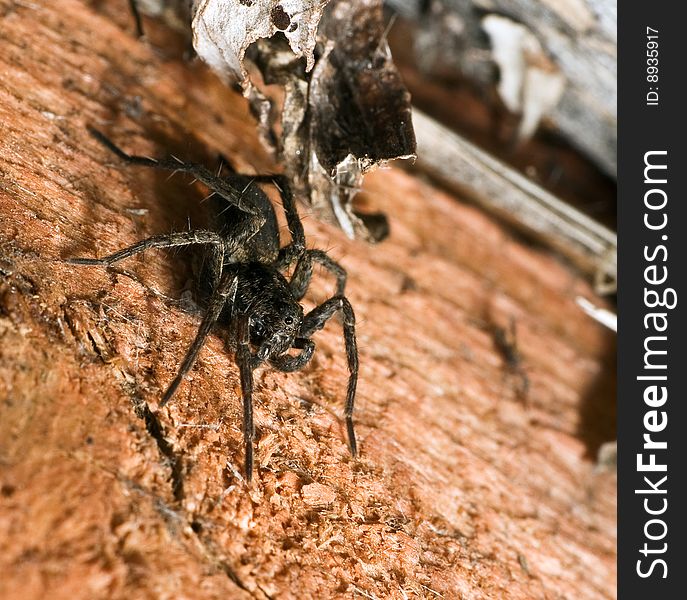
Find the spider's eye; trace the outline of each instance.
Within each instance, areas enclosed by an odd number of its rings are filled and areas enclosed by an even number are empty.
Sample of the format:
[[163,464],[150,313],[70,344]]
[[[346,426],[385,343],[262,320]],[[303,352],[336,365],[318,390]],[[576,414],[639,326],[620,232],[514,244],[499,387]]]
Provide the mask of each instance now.
[[294,320],[291,316],[287,316],[284,320],[285,324],[289,325],[293,324]]
[[262,322],[258,321],[254,321],[251,323],[251,327],[253,332],[256,337],[261,337],[263,336],[265,332],[265,328]]

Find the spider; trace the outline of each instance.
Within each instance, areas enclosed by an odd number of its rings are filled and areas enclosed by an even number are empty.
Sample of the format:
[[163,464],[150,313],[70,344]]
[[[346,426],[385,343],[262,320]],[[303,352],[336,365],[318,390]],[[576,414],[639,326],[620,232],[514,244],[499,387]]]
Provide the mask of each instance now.
[[[109,266],[149,249],[196,245],[206,248],[200,282],[209,297],[199,329],[175,377],[160,400],[161,407],[171,401],[180,385],[193,366],[208,336],[217,324],[224,329],[227,342],[235,346],[235,359],[239,368],[242,393],[246,480],[250,484],[253,472],[254,430],[252,402],[254,369],[264,362],[285,373],[302,369],[313,356],[315,345],[310,338],[338,311],[342,312],[343,330],[349,374],[345,410],[346,425],[351,454],[357,456],[357,445],[352,417],[358,376],[358,359],[353,308],[344,294],[347,272],[322,250],[307,249],[304,231],[287,180],[281,175],[242,175],[233,173],[225,177],[219,177],[201,165],[183,162],[175,158],[157,159],[127,154],[98,130],[88,129],[97,140],[126,163],[189,173],[208,187],[212,227],[150,237],[102,258],[70,258],[69,264]],[[300,303],[311,281],[314,263],[319,263],[336,277],[336,293],[306,314]],[[258,183],[272,183],[280,192],[291,238],[291,242],[281,248],[278,224],[274,207]],[[295,264],[292,275],[288,280],[282,272]],[[287,352],[292,348],[299,350],[295,355]]]

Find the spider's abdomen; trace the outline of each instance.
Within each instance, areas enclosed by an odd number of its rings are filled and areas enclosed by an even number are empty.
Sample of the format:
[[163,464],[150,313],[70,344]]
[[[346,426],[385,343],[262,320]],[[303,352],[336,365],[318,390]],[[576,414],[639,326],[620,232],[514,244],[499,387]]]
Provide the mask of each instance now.
[[[270,263],[276,260],[280,247],[279,227],[273,205],[263,190],[247,176],[232,175],[227,178],[233,187],[239,191],[243,202],[257,209],[264,222],[258,231],[254,234],[238,248],[233,248],[233,255],[232,262],[251,262]],[[234,239],[242,233],[249,219],[249,215],[238,207],[230,204],[223,197],[215,196],[210,199],[211,220],[214,229],[226,239]]]

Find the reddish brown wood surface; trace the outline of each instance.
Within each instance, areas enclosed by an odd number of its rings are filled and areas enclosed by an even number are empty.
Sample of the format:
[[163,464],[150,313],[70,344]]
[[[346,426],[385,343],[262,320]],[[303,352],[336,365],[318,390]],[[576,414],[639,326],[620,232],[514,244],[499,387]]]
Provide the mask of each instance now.
[[[296,375],[263,370],[256,373],[257,474],[250,490],[239,479],[243,461],[237,368],[215,335],[173,404],[160,411],[156,403],[175,372],[200,318],[150,291],[180,298],[191,272],[183,253],[149,252],[122,265],[139,278],[63,263],[64,257],[102,255],[151,234],[187,228],[205,191],[181,176],[124,166],[86,134],[86,124],[98,125],[128,150],[150,155],[170,153],[214,165],[220,152],[245,172],[266,172],[276,168],[260,148],[244,102],[199,65],[183,63],[176,50],[159,48],[166,34],[150,23],[152,45],[135,40],[124,2],[91,5],[73,0],[45,3],[0,1],[0,533],[1,598],[549,598],[589,599],[615,597],[615,474],[596,470],[591,458],[601,442],[614,436],[613,338],[576,308],[576,294],[596,300],[586,282],[541,249],[529,248],[477,210],[394,168],[369,176],[362,202],[391,216],[392,237],[377,247],[347,240],[340,231],[305,216],[309,244],[328,249],[350,271],[348,294],[357,312],[361,367],[357,412],[361,458],[351,459],[340,419],[347,376],[340,327],[335,321],[315,337],[319,347],[311,366]],[[518,340],[530,386],[525,402],[517,394],[518,378],[508,372],[494,343],[493,326],[506,326],[512,317],[517,321]],[[307,297],[308,306],[325,298],[331,284],[323,274]]]

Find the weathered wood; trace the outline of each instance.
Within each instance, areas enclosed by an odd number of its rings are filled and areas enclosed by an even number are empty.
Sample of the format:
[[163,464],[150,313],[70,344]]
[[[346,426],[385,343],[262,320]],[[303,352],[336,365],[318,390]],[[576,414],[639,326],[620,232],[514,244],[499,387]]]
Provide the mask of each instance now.
[[597,292],[606,293],[615,292],[617,275],[617,237],[615,233],[554,196],[530,180],[416,109],[413,119],[418,143],[418,157],[417,166],[451,186],[465,191],[483,207],[549,247],[560,252],[595,281]]
[[565,78],[565,88],[559,102],[546,118],[547,124],[592,159],[605,172],[614,177],[617,171],[617,3],[613,0],[456,0],[387,0],[388,4],[415,25],[414,41],[417,61],[426,71],[446,78],[459,76],[468,78],[485,86],[492,84],[496,75],[490,43],[483,27],[483,19],[490,15],[503,16],[525,27],[539,41],[546,56]]
[[[338,229],[306,219],[309,244],[330,249],[350,272],[348,292],[357,313],[361,368],[357,418],[361,457],[350,458],[340,417],[347,375],[340,330],[335,322],[316,335],[318,349],[312,366],[301,373],[258,372],[255,393],[259,467],[252,489],[243,486],[238,372],[219,335],[213,337],[175,403],[158,412],[157,405],[199,323],[199,317],[149,290],[180,298],[191,272],[183,253],[149,253],[122,266],[138,277],[63,263],[65,256],[103,254],[148,235],[187,228],[205,191],[183,177],[122,165],[86,134],[86,124],[99,126],[128,150],[150,155],[169,153],[214,165],[220,152],[246,173],[276,169],[261,148],[244,102],[199,64],[184,64],[169,44],[147,45],[135,39],[124,1],[92,5],[74,0],[39,3],[0,0],[0,485],[0,594],[1,598],[437,598],[611,598],[615,596],[615,475],[597,471],[589,457],[613,432],[613,336],[582,313],[574,299],[581,295],[603,306],[584,279],[541,249],[528,248],[482,212],[399,170],[380,171],[368,177],[360,208],[385,211],[391,218],[391,238],[376,247],[348,240]],[[493,341],[497,328],[505,328],[515,318],[518,348],[530,386],[525,398],[518,398],[517,380]],[[324,297],[332,284],[322,275],[307,297],[308,306]],[[155,44],[170,34],[148,22],[148,36]]]

